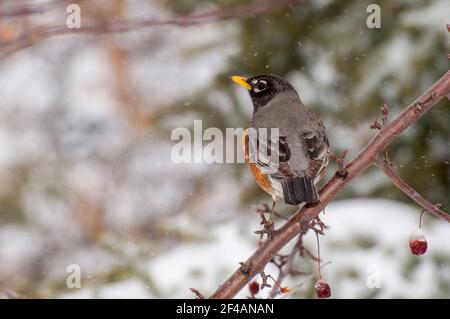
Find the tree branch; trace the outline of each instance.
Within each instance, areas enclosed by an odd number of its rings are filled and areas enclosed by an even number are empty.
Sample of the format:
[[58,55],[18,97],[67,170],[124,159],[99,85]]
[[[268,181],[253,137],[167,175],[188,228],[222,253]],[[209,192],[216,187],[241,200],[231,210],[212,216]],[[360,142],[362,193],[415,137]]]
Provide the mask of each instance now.
[[279,273],[277,278],[276,281],[278,284],[273,286],[272,289],[269,294],[269,298],[272,299],[276,297],[280,290],[279,286],[281,285],[283,280],[288,276],[293,269],[293,263],[295,258],[299,253],[302,246],[302,239],[303,234],[300,234],[298,238],[297,242],[294,246],[291,251],[287,256],[282,256],[285,257],[284,263],[279,265],[278,267],[279,269]]
[[[42,40],[52,37],[62,35],[79,33],[90,34],[123,33],[138,30],[143,28],[167,26],[185,27],[202,24],[237,18],[251,17],[287,7],[292,7],[303,2],[303,0],[267,0],[263,1],[253,1],[252,3],[230,6],[223,6],[216,9],[163,19],[152,17],[121,19],[110,21],[104,21],[88,24],[82,23],[82,28],[69,28],[65,25],[36,27],[31,31],[9,41],[4,42],[0,42],[0,58],[5,57],[19,50],[33,45]],[[27,12],[26,8],[22,8],[15,10],[19,12],[4,12],[3,15],[19,15]],[[32,8],[28,10],[28,14],[36,13],[44,8]]]
[[320,197],[320,202],[311,206],[306,206],[298,211],[280,228],[272,233],[271,238],[267,239],[244,264],[246,266],[244,271],[240,268],[233,273],[213,294],[211,298],[232,298],[257,274],[263,270],[265,266],[281,248],[301,232],[305,232],[308,228],[309,224],[342,189],[352,180],[375,162],[379,155],[386,147],[390,143],[402,132],[422,116],[443,97],[450,93],[450,70],[445,75],[429,88],[425,93],[409,106],[391,122],[385,124],[360,153],[350,162],[346,164],[344,168],[347,174],[332,177],[319,191]]
[[41,14],[52,8],[52,6],[64,3],[69,3],[70,0],[51,0],[42,3],[32,4],[28,4],[20,6],[16,6],[8,9],[0,9],[0,18],[4,19],[9,18],[14,18],[26,16],[34,14]]
[[389,178],[393,183],[396,186],[409,197],[419,205],[424,208],[424,210],[440,218],[450,222],[450,215],[445,212],[439,208],[439,206],[431,203],[424,198],[416,191],[398,176],[391,164],[382,158],[378,158],[375,163]]

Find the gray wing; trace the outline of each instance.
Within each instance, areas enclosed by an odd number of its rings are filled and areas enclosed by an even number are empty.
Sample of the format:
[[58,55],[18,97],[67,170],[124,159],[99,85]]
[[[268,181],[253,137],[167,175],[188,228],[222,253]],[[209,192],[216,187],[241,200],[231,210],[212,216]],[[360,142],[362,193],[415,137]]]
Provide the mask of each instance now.
[[[278,147],[276,148],[272,146],[273,144],[268,145],[262,140],[258,138],[257,143],[257,150],[264,150],[258,153],[257,159],[255,163],[262,173],[271,175],[275,177],[294,177],[295,175],[291,169],[288,162],[291,157],[291,152],[287,143],[285,136],[280,136],[278,142]],[[273,161],[276,157],[277,161]]]
[[[304,130],[295,141],[295,145],[290,146],[285,136],[280,136],[278,148],[275,154],[274,148],[258,139],[258,147],[267,150],[267,152],[259,153],[259,157],[256,163],[259,169],[266,174],[270,174],[274,177],[282,178],[285,177],[305,176],[309,178],[314,178],[320,175],[328,164],[328,154],[329,142],[322,122],[318,121],[318,127],[314,130]],[[274,155],[278,160],[278,164],[273,162]],[[260,156],[265,153],[271,158],[267,158]],[[301,170],[295,169],[302,166]],[[298,161],[306,163],[298,163]]]
[[306,176],[311,178],[320,176],[326,167],[328,163],[328,155],[329,143],[326,132],[323,122],[319,120],[314,130],[307,130],[301,133],[303,138],[308,156],[309,161],[308,168],[305,173]]

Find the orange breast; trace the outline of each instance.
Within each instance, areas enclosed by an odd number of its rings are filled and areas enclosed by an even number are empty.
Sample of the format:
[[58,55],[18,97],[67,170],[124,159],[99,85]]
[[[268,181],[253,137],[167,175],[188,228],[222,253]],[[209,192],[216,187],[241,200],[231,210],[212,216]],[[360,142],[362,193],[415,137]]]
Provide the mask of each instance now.
[[258,185],[266,192],[271,195],[272,195],[272,186],[270,180],[267,175],[262,173],[256,164],[254,163],[249,162],[248,147],[249,142],[248,133],[247,134],[248,129],[244,132],[243,136],[243,140],[242,142],[245,159],[246,162],[250,168],[253,174]]

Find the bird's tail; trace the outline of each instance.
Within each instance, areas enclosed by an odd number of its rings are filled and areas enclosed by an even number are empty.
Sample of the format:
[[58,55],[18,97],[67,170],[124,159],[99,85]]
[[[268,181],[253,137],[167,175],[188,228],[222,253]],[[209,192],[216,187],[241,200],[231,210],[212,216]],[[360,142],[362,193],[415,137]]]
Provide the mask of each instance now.
[[298,205],[302,203],[314,203],[318,201],[319,197],[314,184],[314,178],[302,177],[295,177],[293,178],[282,178],[281,182],[283,190],[283,195],[285,203],[293,205]]

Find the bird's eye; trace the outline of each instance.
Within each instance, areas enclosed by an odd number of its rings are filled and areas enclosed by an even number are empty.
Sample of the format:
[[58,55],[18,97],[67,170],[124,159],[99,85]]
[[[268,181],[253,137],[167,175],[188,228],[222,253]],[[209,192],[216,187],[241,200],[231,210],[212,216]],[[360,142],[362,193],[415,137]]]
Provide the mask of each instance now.
[[263,80],[260,80],[256,85],[256,87],[254,89],[255,92],[259,92],[263,91],[267,89],[267,82]]

